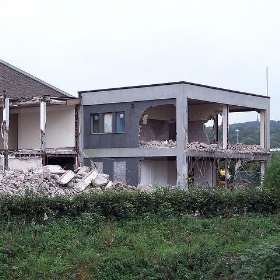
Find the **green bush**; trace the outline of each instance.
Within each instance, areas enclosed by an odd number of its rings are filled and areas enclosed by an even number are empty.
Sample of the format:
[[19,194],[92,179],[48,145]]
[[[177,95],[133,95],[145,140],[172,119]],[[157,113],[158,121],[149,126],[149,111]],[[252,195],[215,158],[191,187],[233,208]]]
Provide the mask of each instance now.
[[42,196],[26,195],[21,197],[13,196],[0,196],[0,218],[7,219],[12,216],[24,216],[27,221],[36,220],[43,220],[46,213],[49,218],[55,218],[63,216],[76,216],[82,213],[91,213],[97,216],[112,219],[120,220],[125,219],[144,218],[155,215],[162,217],[166,217],[175,215],[194,214],[207,217],[218,216],[230,217],[235,214],[258,213],[273,213],[278,212],[280,207],[278,194],[272,194],[271,191],[251,189],[243,190],[238,190],[233,192],[223,188],[218,190],[212,190],[207,188],[195,186],[188,191],[181,190],[159,189],[153,193],[135,192],[131,192],[125,191],[121,192],[107,191],[101,193],[85,194],[78,195],[72,198],[59,196],[51,198]]
[[274,154],[270,162],[267,167],[264,178],[264,189],[269,190],[273,192],[280,192],[280,154],[278,153],[276,154]]

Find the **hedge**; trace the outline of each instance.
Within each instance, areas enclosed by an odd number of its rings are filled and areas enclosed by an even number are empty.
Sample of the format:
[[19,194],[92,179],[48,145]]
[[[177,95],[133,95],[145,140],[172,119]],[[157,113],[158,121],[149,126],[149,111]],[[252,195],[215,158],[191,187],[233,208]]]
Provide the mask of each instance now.
[[247,213],[260,213],[264,214],[279,212],[280,206],[279,199],[279,195],[269,191],[252,189],[240,190],[233,192],[225,189],[213,190],[201,187],[196,187],[188,191],[163,188],[151,193],[122,191],[123,192],[106,191],[98,193],[86,194],[81,194],[74,197],[57,196],[52,198],[44,196],[38,196],[30,194],[23,196],[14,196],[4,195],[0,196],[0,218],[8,218],[12,216],[24,216],[27,220],[36,219],[41,220],[46,213],[48,217],[75,216],[84,213],[94,213],[99,216],[116,219],[131,219],[139,217],[146,217],[152,215],[168,216],[173,215],[192,214],[209,217],[214,216],[229,216]]

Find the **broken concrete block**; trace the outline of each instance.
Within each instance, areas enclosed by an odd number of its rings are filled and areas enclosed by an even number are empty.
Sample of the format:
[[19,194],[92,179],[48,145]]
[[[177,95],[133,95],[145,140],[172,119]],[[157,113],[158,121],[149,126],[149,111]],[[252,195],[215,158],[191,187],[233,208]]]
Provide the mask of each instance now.
[[114,186],[112,181],[109,181],[105,187],[105,190],[108,190],[113,189]]
[[69,170],[61,176],[58,180],[58,184],[59,183],[63,185],[67,184],[71,180],[75,177],[75,173],[73,171]]
[[98,172],[95,170],[93,170],[87,174],[81,181],[74,186],[75,190],[80,191],[86,190],[84,189],[89,186],[92,182],[98,175]]
[[64,174],[65,172],[65,170],[60,167],[62,166],[56,165],[47,165],[43,167],[45,171],[46,170],[47,170],[51,173],[60,174]]
[[83,166],[79,168],[77,172],[77,174],[82,175],[87,174],[90,170],[91,169],[87,166]]
[[96,176],[97,177],[93,179],[92,182],[94,186],[101,187],[107,185],[108,181],[108,179],[106,175],[107,174],[99,174]]

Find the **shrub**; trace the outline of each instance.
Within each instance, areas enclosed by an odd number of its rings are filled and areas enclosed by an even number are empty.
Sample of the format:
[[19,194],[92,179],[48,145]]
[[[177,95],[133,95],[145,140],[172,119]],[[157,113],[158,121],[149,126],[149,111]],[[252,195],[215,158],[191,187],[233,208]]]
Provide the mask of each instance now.
[[175,215],[192,214],[196,213],[205,217],[216,216],[221,216],[230,217],[234,214],[259,213],[273,213],[278,211],[280,207],[279,198],[279,194],[272,194],[271,191],[252,189],[232,191],[225,189],[212,190],[207,188],[197,186],[187,191],[181,190],[159,189],[153,193],[133,192],[129,192],[125,191],[121,192],[106,191],[101,193],[83,194],[71,198],[67,197],[54,197],[52,198],[41,196],[28,195],[20,197],[14,196],[0,196],[0,218],[8,219],[12,216],[24,216],[27,221],[34,220],[42,221],[46,213],[49,218],[56,218],[62,216],[76,216],[82,213],[91,213],[99,217],[103,217],[109,219],[132,219],[141,217],[145,218],[154,215],[165,217]]
[[274,192],[279,192],[280,190],[280,156],[278,153],[274,155],[273,156],[270,163],[268,164],[264,178],[264,182],[263,186],[265,190],[268,190]]

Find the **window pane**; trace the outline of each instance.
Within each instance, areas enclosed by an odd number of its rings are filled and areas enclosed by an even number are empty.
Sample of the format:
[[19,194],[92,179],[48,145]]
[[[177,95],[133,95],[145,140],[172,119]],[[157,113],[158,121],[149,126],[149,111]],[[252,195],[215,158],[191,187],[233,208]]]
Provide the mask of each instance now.
[[104,116],[104,132],[107,133],[112,133],[112,113],[105,113]]
[[116,131],[119,132],[124,132],[125,130],[125,116],[124,112],[117,112],[116,115]]
[[99,114],[95,114],[91,115],[92,131],[92,133],[99,133],[100,131],[100,125]]

